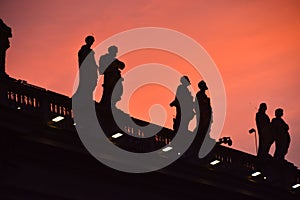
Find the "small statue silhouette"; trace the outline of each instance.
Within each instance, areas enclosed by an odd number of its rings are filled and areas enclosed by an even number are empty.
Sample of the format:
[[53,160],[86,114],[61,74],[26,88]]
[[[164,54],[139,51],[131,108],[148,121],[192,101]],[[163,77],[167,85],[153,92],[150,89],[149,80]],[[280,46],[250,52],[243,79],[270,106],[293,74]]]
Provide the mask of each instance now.
[[0,19],[0,77],[4,78],[9,76],[6,73],[6,68],[5,70],[6,64],[6,52],[7,50],[10,46],[9,38],[13,37],[12,36],[12,32],[11,28],[6,25],[3,21],[4,20]]
[[206,94],[206,90],[208,90],[208,88],[205,81],[204,82],[203,80],[198,83],[198,87],[200,90],[196,95],[198,106],[195,106],[197,115],[196,114],[197,122],[198,126],[197,133],[195,140],[197,143],[202,144],[203,141],[209,129],[212,118],[212,110],[211,106],[210,99]]
[[[101,103],[102,106],[113,105],[115,105],[116,102],[120,100],[123,93],[123,87],[122,83],[123,79],[121,76],[121,70],[125,69],[125,64],[116,58],[118,50],[119,49],[115,46],[110,46],[108,49],[108,53],[104,55],[101,56],[99,60],[99,74],[104,74],[103,93]],[[113,97],[113,92],[115,89],[114,95]]]
[[212,109],[210,104],[210,100],[205,93],[208,89],[205,82],[203,80],[198,83],[198,88],[201,90],[196,93],[196,99],[195,103],[198,103],[198,105],[195,105],[196,115],[197,126],[195,139],[194,140],[192,144],[190,149],[193,155],[197,155],[200,149],[211,124],[212,120]]
[[190,85],[190,81],[188,77],[184,76],[180,78],[181,85],[179,85],[176,92],[176,96],[175,98],[170,104],[171,107],[175,106],[176,110],[176,116],[174,120],[173,118],[173,126],[174,132],[178,132],[180,126],[182,131],[188,131],[188,127],[189,123],[193,118],[195,113],[194,112],[194,108],[193,95],[192,97],[190,90],[189,92],[188,86]]
[[259,144],[258,149],[257,156],[261,158],[270,158],[271,156],[269,153],[270,148],[274,141],[274,137],[271,132],[270,129],[270,119],[268,115],[266,113],[267,108],[267,104],[265,103],[261,103],[257,112],[256,115],[255,119],[258,132],[259,140]]
[[94,91],[97,84],[98,74],[97,75],[98,67],[94,57],[95,53],[91,48],[91,47],[95,40],[93,36],[87,36],[85,39],[86,44],[82,46],[78,52],[79,70],[80,68],[79,77],[79,83],[78,90],[82,89],[83,94],[84,94],[88,95],[92,100],[93,98],[93,91]]
[[283,160],[285,159],[285,155],[287,154],[290,143],[289,127],[287,123],[282,119],[283,113],[283,109],[279,108],[275,110],[275,118],[272,119],[271,126],[271,130],[274,135],[275,139],[275,149],[274,158],[279,160]]

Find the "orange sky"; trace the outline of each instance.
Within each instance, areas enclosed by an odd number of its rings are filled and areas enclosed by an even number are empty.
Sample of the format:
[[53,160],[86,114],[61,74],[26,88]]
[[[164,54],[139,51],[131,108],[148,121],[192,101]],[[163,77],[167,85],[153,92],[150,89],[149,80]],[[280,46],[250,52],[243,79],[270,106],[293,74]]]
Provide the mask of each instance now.
[[[220,70],[225,86],[227,98],[227,114],[222,136],[230,136],[233,140],[233,147],[255,155],[254,136],[248,134],[248,130],[254,126],[254,115],[260,102],[265,101],[269,106],[268,113],[271,119],[274,115],[274,109],[281,106],[285,111],[284,119],[290,126],[290,132],[292,139],[290,150],[286,158],[300,166],[300,159],[298,154],[300,150],[300,125],[298,118],[300,114],[300,94],[298,90],[300,83],[298,76],[300,64],[300,1],[192,1],[188,0],[167,2],[159,1],[102,1],[98,0],[88,1],[71,0],[67,1],[54,0],[48,1],[13,1],[0,2],[0,16],[13,30],[13,36],[11,40],[11,47],[7,52],[7,71],[10,76],[66,95],[71,96],[77,68],[77,52],[83,43],[84,36],[92,33],[96,38],[95,46],[112,35],[133,28],[149,26],[154,26],[168,28],[181,32],[193,38],[206,49]],[[174,62],[174,56],[164,53],[160,53],[154,51],[134,52],[124,56],[127,71],[137,65],[153,62],[168,64],[191,77],[192,85],[196,88],[199,77],[192,72],[182,67],[182,61]],[[170,122],[173,110],[166,105],[174,98],[169,92],[161,96],[163,89],[150,90],[145,87],[131,97],[144,103],[136,105],[130,104],[130,114],[148,120],[148,109],[151,103],[159,103],[166,106]],[[148,95],[149,100],[145,101],[144,91],[156,91],[161,98],[156,95]]]

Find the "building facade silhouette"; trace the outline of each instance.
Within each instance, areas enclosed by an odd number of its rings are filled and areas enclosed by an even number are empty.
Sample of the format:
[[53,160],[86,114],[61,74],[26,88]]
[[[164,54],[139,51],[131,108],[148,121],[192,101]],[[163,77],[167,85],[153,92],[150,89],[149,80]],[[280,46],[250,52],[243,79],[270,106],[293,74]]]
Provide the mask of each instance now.
[[[255,156],[218,144],[207,157],[200,159],[181,158],[166,168],[154,172],[143,174],[133,174],[116,171],[100,163],[88,153],[82,144],[76,132],[70,98],[66,96],[29,84],[25,81],[10,78],[0,81],[0,105],[1,109],[0,118],[0,181],[0,194],[2,199],[119,199],[197,199],[201,198],[208,199],[224,198],[237,199],[299,199],[300,195],[299,190],[296,186],[300,178],[300,171],[291,163],[279,163],[274,160],[263,163]],[[146,152],[161,148],[172,141],[174,134],[173,130],[164,128],[156,135],[147,139],[145,138],[146,134],[137,129],[133,124],[127,123],[126,116],[142,126],[150,123],[129,116],[124,114],[124,126],[118,129],[126,137],[113,138],[108,133],[107,136],[113,143],[121,148],[134,152]],[[115,127],[107,118],[99,118],[100,123],[107,123],[105,129],[109,130]],[[53,120],[59,116],[62,121]]]

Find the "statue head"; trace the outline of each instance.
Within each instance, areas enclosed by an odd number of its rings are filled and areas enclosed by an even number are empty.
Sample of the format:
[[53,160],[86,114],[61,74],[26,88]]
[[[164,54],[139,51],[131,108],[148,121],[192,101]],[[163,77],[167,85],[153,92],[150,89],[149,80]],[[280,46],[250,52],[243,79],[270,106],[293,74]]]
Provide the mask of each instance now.
[[198,88],[201,90],[208,90],[208,88],[205,81],[203,81],[203,80],[198,83]]
[[189,79],[188,76],[182,76],[180,80],[180,82],[183,84],[181,85],[189,86],[191,84]]
[[267,104],[265,103],[261,103],[259,107],[259,111],[261,111],[265,112],[267,109]]
[[275,110],[275,116],[279,118],[283,116],[283,109],[281,108],[279,108]]
[[86,44],[90,46],[94,43],[95,40],[93,36],[90,35],[86,37],[85,40]]
[[115,57],[117,55],[118,51],[118,47],[113,45],[114,46],[110,46],[108,49],[109,54]]

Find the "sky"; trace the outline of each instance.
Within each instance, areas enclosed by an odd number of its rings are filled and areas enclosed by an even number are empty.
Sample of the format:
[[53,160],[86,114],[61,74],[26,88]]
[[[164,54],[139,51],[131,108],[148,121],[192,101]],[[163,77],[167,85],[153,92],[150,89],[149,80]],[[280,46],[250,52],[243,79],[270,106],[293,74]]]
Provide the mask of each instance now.
[[[232,147],[251,154],[255,154],[254,136],[249,134],[248,130],[256,125],[254,119],[259,103],[264,102],[268,104],[267,112],[270,118],[274,118],[274,110],[279,107],[285,110],[284,120],[290,125],[291,145],[286,159],[300,166],[300,126],[298,117],[300,116],[300,94],[298,90],[300,83],[299,75],[300,69],[300,2],[296,0],[278,1],[238,1],[234,0],[224,1],[194,0],[176,1],[138,1],[64,0],[39,1],[31,0],[23,1],[22,0],[0,1],[0,18],[13,29],[13,36],[10,40],[11,46],[7,53],[7,73],[13,78],[25,80],[30,83],[71,97],[78,67],[77,58],[77,52],[84,43],[84,38],[88,35],[93,35],[96,39],[94,46],[115,34],[134,28],[147,27],[159,27],[171,29],[182,33],[192,38],[204,47],[216,64],[223,79],[227,100],[226,105],[227,111],[222,136],[230,136],[234,142]],[[165,126],[170,127],[174,111],[168,105],[175,96],[165,88],[156,85],[148,86],[138,89],[131,97],[128,111],[132,116],[149,120],[149,110],[152,104],[160,104],[165,108],[167,115]],[[149,63],[161,63],[169,66],[189,76],[191,80],[193,89],[197,92],[197,83],[202,79],[201,75],[196,75],[184,60],[169,53],[156,50],[146,50],[128,53],[120,58],[126,65],[123,75],[128,71],[139,65]],[[96,96],[101,95],[101,86]]]

